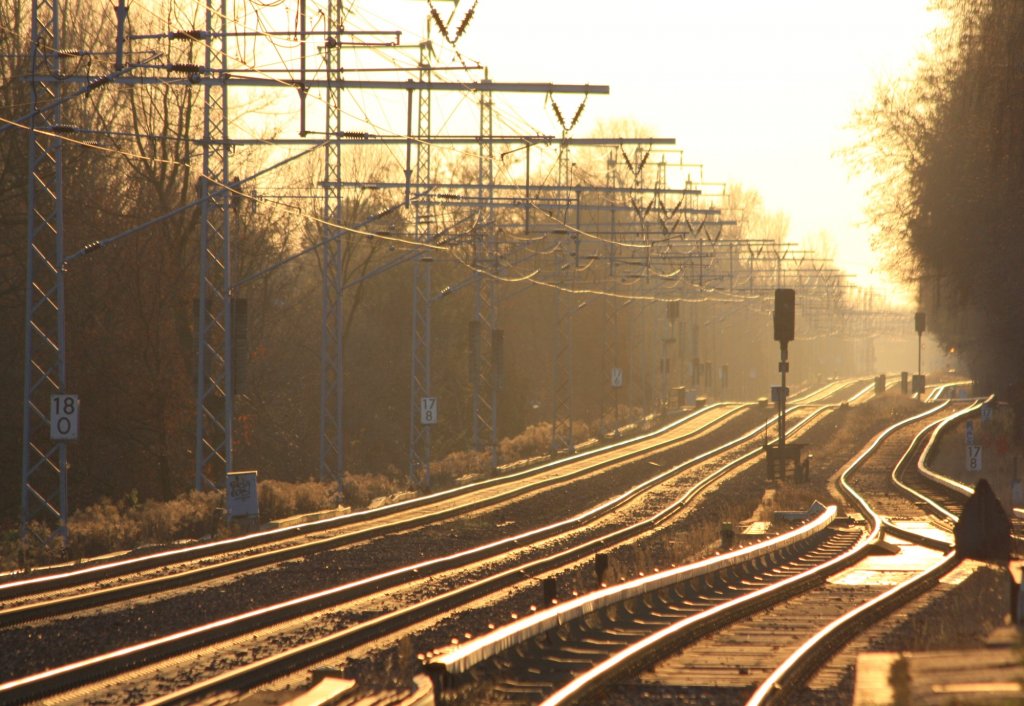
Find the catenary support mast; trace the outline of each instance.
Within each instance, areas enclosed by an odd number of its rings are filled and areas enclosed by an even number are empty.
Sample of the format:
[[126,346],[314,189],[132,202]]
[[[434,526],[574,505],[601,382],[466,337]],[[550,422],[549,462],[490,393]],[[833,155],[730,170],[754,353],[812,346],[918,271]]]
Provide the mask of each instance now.
[[29,127],[28,164],[28,217],[24,346],[23,429],[21,506],[21,537],[45,545],[54,534],[66,542],[68,507],[67,484],[67,442],[50,440],[51,395],[66,393],[66,352],[63,261],[63,164],[61,131],[62,127],[61,12],[59,0],[33,0],[31,30],[31,72],[32,114]]
[[232,364],[232,310],[230,292],[230,218],[228,108],[227,1],[223,0],[216,6],[207,4],[205,16],[204,72],[207,77],[218,77],[220,81],[208,81],[203,86],[203,123],[200,238],[197,343],[197,389],[195,460],[195,488],[199,490],[224,482],[226,474],[232,470],[233,373]]
[[320,384],[320,431],[319,476],[321,481],[335,484],[340,498],[344,464],[343,439],[343,339],[344,239],[338,226],[343,221],[343,206],[341,150],[342,90],[336,85],[342,76],[340,51],[335,33],[342,33],[345,13],[343,0],[330,0],[328,7],[328,37],[323,53],[327,80],[326,97],[326,139],[324,161],[324,194],[322,234],[322,282]]

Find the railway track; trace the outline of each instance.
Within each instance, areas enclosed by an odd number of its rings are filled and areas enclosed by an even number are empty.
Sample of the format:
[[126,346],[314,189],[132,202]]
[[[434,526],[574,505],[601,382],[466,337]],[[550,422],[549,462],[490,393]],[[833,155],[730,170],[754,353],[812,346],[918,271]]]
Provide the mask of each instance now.
[[[759,427],[735,440],[676,465],[592,510],[596,517],[621,508],[647,492],[673,479],[694,489],[689,498],[648,517],[644,523],[621,523],[616,527],[591,527],[578,538],[569,536],[579,533],[583,518],[574,518],[569,525],[554,529],[546,528],[464,552],[441,556],[383,574],[372,575],[296,601],[265,607],[232,618],[130,646],[113,653],[100,655],[0,683],[0,698],[24,699],[33,698],[131,668],[217,640],[234,640],[231,636],[263,629],[267,625],[291,620],[300,633],[309,622],[309,613],[342,603],[351,603],[362,596],[363,604],[378,601],[377,616],[356,607],[332,622],[349,626],[321,639],[308,640],[309,634],[297,636],[296,642],[308,643],[302,659],[306,663],[317,658],[317,650],[333,652],[457,606],[472,598],[516,583],[529,576],[586,558],[602,547],[615,544],[670,519],[706,486],[715,481],[713,476],[699,483],[702,473],[697,466],[731,452],[735,457],[728,467],[741,464],[757,450]],[[410,581],[420,596],[406,596],[404,608],[380,611],[381,599],[398,606],[403,599],[385,591]],[[455,586],[437,585],[454,580],[449,576],[453,568],[487,574],[484,578]],[[544,536],[554,548],[541,551],[525,546]],[[823,407],[795,414],[796,418],[805,413],[804,424],[823,413]],[[515,559],[503,555],[516,545],[524,545]],[[264,677],[270,669],[264,660],[256,660]],[[433,583],[434,595],[424,598],[429,583]],[[752,449],[738,453],[734,447],[745,444]],[[282,665],[295,657],[280,657]],[[491,565],[484,567],[489,552]]]
[[[626,628],[603,613],[590,615],[589,621],[555,621],[553,630],[518,641],[504,638],[517,646],[489,655],[472,644],[434,656],[428,664],[444,703],[489,703],[492,697],[503,703],[542,703],[546,706],[571,703],[643,703],[645,698],[678,699],[682,689],[695,688],[693,703],[708,703],[707,684],[749,691],[760,684],[747,704],[788,704],[794,692],[846,640],[927,589],[960,562],[944,543],[893,523],[876,514],[846,480],[869,456],[867,450],[845,468],[840,480],[845,495],[860,508],[868,524],[859,547],[848,554],[848,565],[875,543],[885,529],[898,536],[917,540],[925,546],[901,551],[900,568],[888,567],[906,578],[893,587],[884,582],[866,585],[836,577],[791,597],[779,592],[775,607],[741,623],[738,619],[751,611],[727,609],[774,587],[755,588],[742,580],[762,580],[762,575],[752,570],[745,572],[731,567],[736,588],[720,581],[710,590],[717,600],[713,607],[696,601],[690,591],[676,591],[678,601],[691,600],[686,617],[674,616],[675,604],[667,609],[664,590],[622,600],[614,616],[626,615]],[[929,436],[932,440],[944,424],[921,417],[890,429],[887,436],[898,436],[885,461],[894,477],[920,456]],[[448,669],[474,661],[465,655],[473,654],[488,666],[472,674],[468,691],[444,691],[458,679]],[[627,690],[602,697],[597,694],[670,653],[647,679],[634,680]],[[699,635],[718,629],[713,639],[701,641]],[[971,405],[945,419],[972,413]],[[874,452],[882,439],[877,437],[869,447]],[[911,501],[904,500],[904,511],[914,507]],[[680,652],[679,645],[693,643]],[[778,664],[787,651],[791,656]],[[672,703],[691,703],[683,698]]]
[[[310,523],[293,530],[258,533],[258,543],[251,537],[238,538],[244,549],[239,550],[234,539],[64,572],[0,583],[0,627],[66,614],[70,612],[196,584],[322,552],[339,549],[379,537],[449,519],[485,507],[490,507],[594,473],[645,455],[670,452],[679,445],[690,442],[750,409],[744,405],[721,405],[699,411],[638,440],[613,445],[569,459],[419,499],[330,520]],[[89,579],[99,573],[101,580]],[[333,528],[325,533],[324,524]],[[153,563],[162,558],[166,563]]]
[[[775,603],[787,614],[772,624],[771,612],[763,612],[743,625],[764,621],[757,631],[767,634],[757,640],[766,645],[779,645],[781,639],[768,627],[784,631],[790,641],[795,631],[791,615],[821,618],[825,608],[834,615],[866,594],[882,592],[876,587],[855,591],[825,580],[862,559],[882,536],[882,521],[844,479],[862,465],[886,437],[907,426],[920,425],[935,409],[896,425],[877,437],[865,452],[849,464],[843,475],[843,493],[860,508],[867,524],[853,533],[856,539],[831,555],[818,556],[799,572],[780,576],[753,561],[740,570],[731,564],[720,569],[731,572],[731,581],[720,581],[712,593],[714,601],[682,603],[690,611],[678,618],[663,608],[665,597],[656,590],[649,595],[626,597],[613,605],[616,614],[646,614],[638,605],[652,605],[669,624],[662,626],[648,619],[645,626],[634,623],[612,644],[605,634],[610,621],[602,614],[588,616],[588,620],[552,619],[559,628],[544,635],[542,644],[520,632],[515,650],[503,650],[499,656],[490,654],[487,637],[431,658],[428,667],[444,703],[482,703],[481,694],[498,694],[502,702],[558,704],[599,702],[595,694],[686,644],[695,643],[695,650],[704,652],[691,657],[698,662],[723,664],[722,654],[730,654],[729,638],[719,638],[723,628]],[[444,689],[462,679],[476,685],[464,693]],[[757,666],[737,668],[744,680],[756,679]],[[471,669],[485,663],[495,673],[505,677],[488,683],[486,669]],[[677,659],[689,664],[688,651]],[[702,638],[716,631],[715,637],[702,642]],[[739,642],[748,644],[753,640],[749,636]],[[564,610],[556,607],[549,610],[556,614]],[[583,655],[592,657],[581,665]]]
[[[534,489],[535,485],[574,478],[573,472],[597,470],[610,464],[664,448],[702,433],[716,423],[751,406],[719,404],[696,411],[651,433],[516,472],[416,498],[348,514],[216,541],[206,542],[133,556],[88,561],[84,566],[44,567],[26,574],[12,573],[0,575],[0,601],[11,602],[21,597],[33,597],[83,585],[92,587],[98,582],[125,576],[135,577],[150,569],[165,572],[181,567],[188,572],[196,562],[213,558],[218,563],[228,564],[257,550],[266,563],[289,559],[295,549],[306,553],[400,529],[404,520],[424,523],[443,517],[446,511],[456,514],[473,509],[480,494],[485,491],[490,499],[501,492],[498,488],[510,488],[521,493]],[[344,539],[338,539],[339,528]]]
[[[845,554],[861,539],[862,532],[849,526],[838,529],[823,527],[806,539],[783,550],[736,566],[723,567],[657,590],[646,591],[638,598],[617,601],[580,619],[560,624],[553,610],[549,628],[482,663],[473,673],[471,686],[463,691],[452,690],[459,682],[455,674],[439,667],[453,667],[461,654],[430,656],[436,691],[444,693],[443,702],[473,704],[558,702],[561,697],[550,692],[572,672],[590,673],[595,665],[603,665],[602,678],[627,662],[630,650],[645,647],[661,652],[671,650],[673,645],[699,637],[786,595],[785,591],[770,596],[765,589],[778,582],[804,575],[808,570]],[[581,683],[568,687],[577,692],[572,699],[590,698]],[[789,583],[790,591],[800,584]],[[654,640],[660,637],[660,644],[655,648]]]

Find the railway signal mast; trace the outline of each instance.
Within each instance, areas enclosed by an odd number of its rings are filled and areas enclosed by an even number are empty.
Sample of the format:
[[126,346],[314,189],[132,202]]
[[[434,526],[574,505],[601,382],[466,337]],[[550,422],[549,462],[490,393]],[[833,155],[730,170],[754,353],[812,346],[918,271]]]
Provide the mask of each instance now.
[[922,336],[926,329],[926,316],[924,311],[915,312],[915,329],[918,336],[918,365],[917,374],[913,376],[912,385],[912,393],[917,394],[923,394],[925,390],[925,379],[922,373]]
[[795,290],[781,288],[775,290],[774,327],[774,338],[780,344],[780,386],[774,396],[778,410],[778,439],[776,445],[766,447],[767,476],[769,481],[784,478],[791,463],[796,480],[806,479],[807,466],[801,459],[803,444],[786,444],[786,423],[785,416],[788,393],[786,386],[786,375],[789,369],[788,354],[788,344],[794,339],[795,327]]

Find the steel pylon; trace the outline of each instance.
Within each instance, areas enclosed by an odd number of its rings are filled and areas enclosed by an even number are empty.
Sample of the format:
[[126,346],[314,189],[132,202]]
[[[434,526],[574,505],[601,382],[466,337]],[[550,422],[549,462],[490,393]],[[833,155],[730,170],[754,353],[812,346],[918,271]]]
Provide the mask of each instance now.
[[[342,90],[336,85],[342,74],[339,49],[329,46],[323,53],[328,86],[326,90],[326,138],[324,164],[324,192],[321,265],[322,271],[321,344],[320,361],[320,420],[319,477],[321,481],[335,484],[340,499],[344,468],[343,429],[343,338],[344,240],[339,227],[343,217],[341,146],[340,142],[342,122],[341,102]],[[341,32],[344,24],[343,0],[331,0],[328,5],[329,30]]]
[[500,384],[502,348],[503,344],[501,332],[497,327],[498,314],[495,279],[487,274],[497,274],[497,250],[494,200],[494,153],[492,137],[493,119],[493,98],[488,90],[481,93],[480,108],[479,199],[482,204],[482,219],[473,243],[474,266],[478,271],[474,317],[470,327],[470,372],[472,388],[472,442],[474,449],[480,450],[486,446],[491,452],[491,466],[496,467],[498,463],[497,428],[498,394]]
[[195,469],[195,488],[201,490],[224,483],[233,465],[232,448],[233,398],[232,311],[230,289],[231,262],[228,122],[229,118],[227,81],[228,75],[227,32],[228,9],[226,0],[222,0],[216,10],[212,4],[206,6],[204,68],[207,76],[223,79],[205,83],[203,89],[203,122],[200,237],[197,342]]
[[[431,372],[430,368],[431,344],[431,275],[432,257],[425,255],[415,260],[413,270],[410,405],[409,483],[430,487],[430,445],[431,427],[437,420],[436,415],[427,420],[421,415],[423,402],[431,399]],[[429,138],[431,129],[431,96],[429,88],[420,88],[417,93],[417,151],[415,181],[418,197],[414,206],[415,239],[419,242],[428,243],[433,225],[431,208],[425,191],[431,180],[431,159]],[[431,79],[430,61],[432,54],[428,23],[427,39],[420,45],[420,82],[429,83]]]
[[63,257],[63,164],[61,131],[61,14],[58,0],[33,0],[31,26],[32,115],[29,126],[28,205],[24,347],[23,427],[21,505],[21,536],[23,541],[46,545],[56,536],[66,543],[68,507],[67,480],[67,442],[50,440],[51,396],[66,392],[66,357]]
[[[578,233],[573,232],[569,242],[573,243],[573,251],[568,253],[563,251],[561,244],[555,248],[555,276],[557,281],[554,293],[554,339],[552,369],[552,421],[550,451],[555,454],[565,451],[574,453],[573,428],[573,406],[572,325],[576,306],[571,293],[575,287],[575,279],[578,263],[579,246]],[[563,142],[558,155],[558,182],[564,206],[561,221],[567,223],[570,202],[571,166],[568,146]],[[579,211],[577,202],[577,227]],[[564,286],[569,292],[561,291]]]

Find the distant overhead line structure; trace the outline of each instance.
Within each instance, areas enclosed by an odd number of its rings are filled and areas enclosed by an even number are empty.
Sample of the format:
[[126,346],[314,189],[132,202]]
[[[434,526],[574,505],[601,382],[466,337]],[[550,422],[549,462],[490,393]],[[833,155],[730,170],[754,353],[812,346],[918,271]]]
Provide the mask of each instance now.
[[[232,468],[235,319],[241,309],[233,299],[230,200],[234,190],[229,162],[232,148],[247,145],[317,143],[306,136],[305,95],[311,90],[325,90],[327,111],[323,141],[327,152],[324,175],[323,300],[321,390],[321,474],[338,479],[342,469],[340,323],[342,281],[340,228],[342,175],[339,148],[346,144],[403,142],[416,145],[427,169],[418,172],[419,179],[429,183],[429,144],[481,144],[481,181],[477,198],[493,204],[494,177],[486,173],[493,158],[489,146],[497,143],[564,144],[566,139],[541,135],[493,136],[490,97],[494,92],[599,95],[610,92],[606,85],[434,80],[428,66],[415,81],[342,79],[338,47],[397,47],[397,32],[357,32],[369,41],[341,43],[345,10],[339,1],[328,2],[328,31],[303,34],[302,47],[313,37],[325,37],[324,66],[306,69],[304,50],[299,78],[279,79],[270,71],[256,76],[246,66],[234,66],[228,52],[229,16],[225,0],[205,10],[203,30],[133,37],[135,41],[169,38],[201,46],[201,64],[157,66],[151,56],[136,66],[122,63],[128,7],[124,0],[115,8],[118,24],[116,71],[109,75],[70,74],[61,69],[60,8],[53,0],[32,0],[32,112],[30,117],[29,198],[24,405],[23,409],[22,524],[23,535],[37,519],[67,536],[66,441],[48,438],[50,396],[66,393],[64,328],[62,135],[75,129],[60,123],[64,85],[84,85],[86,91],[108,84],[188,88],[202,91],[202,174],[200,180],[199,286],[198,293],[195,462],[195,487],[218,485]],[[298,90],[302,99],[300,139],[256,140],[232,138],[229,90],[242,87]],[[347,133],[341,129],[340,91],[407,91],[410,103],[418,96],[420,124],[414,135],[386,136]],[[434,91],[466,92],[482,96],[480,136],[432,136],[429,127],[429,94]],[[477,430],[493,434],[493,415],[486,429],[483,387],[477,387]],[[477,259],[489,263],[494,244],[487,240]],[[672,140],[637,140],[646,144],[671,144]],[[609,144],[609,140],[582,140],[578,144]],[[482,321],[487,315],[488,303],[478,311]],[[277,36],[273,31],[252,36]]]
[[67,440],[50,438],[51,396],[66,393],[66,362],[63,257],[63,158],[60,138],[63,88],[61,64],[61,10],[59,0],[33,0],[31,26],[31,115],[29,119],[26,302],[24,325],[24,364],[21,510],[21,534],[45,545],[54,534],[67,540]]

